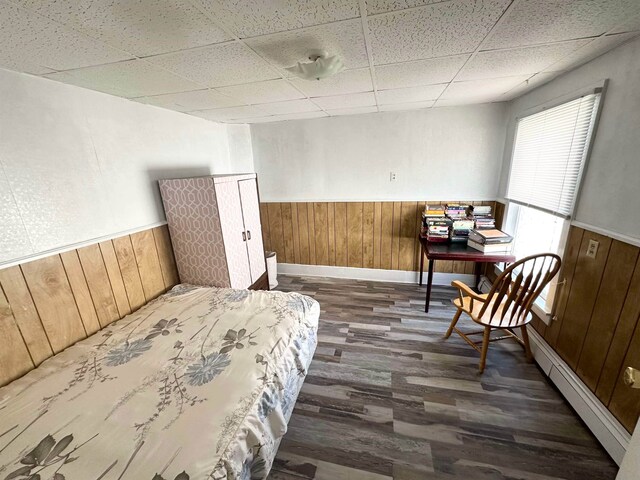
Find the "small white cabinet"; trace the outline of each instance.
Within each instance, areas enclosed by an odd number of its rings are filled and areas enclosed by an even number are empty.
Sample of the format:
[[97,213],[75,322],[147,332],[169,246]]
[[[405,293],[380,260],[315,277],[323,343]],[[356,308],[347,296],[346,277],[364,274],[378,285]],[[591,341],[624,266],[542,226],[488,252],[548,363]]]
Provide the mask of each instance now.
[[237,288],[262,288],[268,284],[260,219],[259,202],[256,174],[239,174],[160,180],[160,189],[181,283]]

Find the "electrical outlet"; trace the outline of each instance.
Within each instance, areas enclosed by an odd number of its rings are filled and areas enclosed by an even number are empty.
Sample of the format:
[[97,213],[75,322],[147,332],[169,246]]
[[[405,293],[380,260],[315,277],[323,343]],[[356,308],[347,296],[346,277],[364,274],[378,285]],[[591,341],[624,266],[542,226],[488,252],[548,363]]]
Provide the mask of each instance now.
[[390,172],[390,180],[391,182],[396,181],[396,173],[394,172]]
[[591,239],[590,238],[587,250],[586,256],[590,258],[596,258],[597,253],[599,245],[599,242],[595,240]]

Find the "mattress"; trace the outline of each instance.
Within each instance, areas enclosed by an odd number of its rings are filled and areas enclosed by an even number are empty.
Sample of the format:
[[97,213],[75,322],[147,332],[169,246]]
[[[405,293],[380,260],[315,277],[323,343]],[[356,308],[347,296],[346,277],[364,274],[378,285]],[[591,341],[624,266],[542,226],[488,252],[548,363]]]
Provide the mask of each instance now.
[[0,479],[108,480],[125,479],[143,480],[232,479],[259,479],[266,478],[315,349],[320,305],[309,297],[293,293],[249,291],[179,285],[158,299],[44,362],[25,376],[0,389]]

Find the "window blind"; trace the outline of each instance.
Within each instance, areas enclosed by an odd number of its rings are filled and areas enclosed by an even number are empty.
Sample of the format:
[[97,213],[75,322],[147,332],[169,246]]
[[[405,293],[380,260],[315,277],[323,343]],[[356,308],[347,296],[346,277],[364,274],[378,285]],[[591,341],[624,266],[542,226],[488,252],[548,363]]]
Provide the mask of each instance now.
[[507,199],[567,217],[572,213],[579,183],[587,153],[601,93],[596,92],[518,120],[507,195]]

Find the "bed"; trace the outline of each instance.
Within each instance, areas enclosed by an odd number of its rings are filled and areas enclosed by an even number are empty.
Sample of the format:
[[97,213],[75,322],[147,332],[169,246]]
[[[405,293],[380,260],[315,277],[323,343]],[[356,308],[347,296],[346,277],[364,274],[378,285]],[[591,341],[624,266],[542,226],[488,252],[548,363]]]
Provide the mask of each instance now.
[[23,377],[0,389],[0,479],[108,480],[113,479],[158,480],[217,479],[261,479],[267,476],[316,346],[319,305],[309,297],[293,293],[236,290],[178,285],[161,297],[53,357]]

